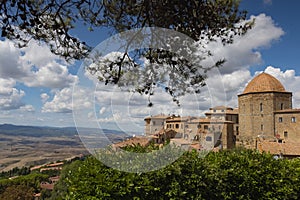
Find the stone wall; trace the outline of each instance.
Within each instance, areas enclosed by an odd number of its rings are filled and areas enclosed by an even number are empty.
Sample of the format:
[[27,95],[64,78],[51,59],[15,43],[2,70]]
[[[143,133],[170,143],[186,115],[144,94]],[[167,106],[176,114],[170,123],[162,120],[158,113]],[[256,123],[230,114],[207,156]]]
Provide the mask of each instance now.
[[274,111],[282,109],[288,109],[292,108],[292,94],[288,92],[258,92],[256,93],[243,94],[238,96],[239,110],[239,139],[243,140],[257,137],[259,135],[270,137],[274,137],[275,133]]
[[289,112],[280,112],[275,114],[275,132],[277,135],[279,137],[283,139],[287,142],[300,142],[300,111],[296,112],[297,111],[293,111]]

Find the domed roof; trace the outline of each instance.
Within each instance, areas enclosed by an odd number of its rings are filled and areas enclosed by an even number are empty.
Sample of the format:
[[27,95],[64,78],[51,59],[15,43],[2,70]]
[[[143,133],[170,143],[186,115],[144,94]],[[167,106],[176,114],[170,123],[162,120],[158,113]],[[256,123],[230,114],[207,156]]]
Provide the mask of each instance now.
[[285,88],[284,87],[279,80],[269,74],[263,72],[254,78],[246,87],[243,93],[244,94],[258,92],[286,92]]

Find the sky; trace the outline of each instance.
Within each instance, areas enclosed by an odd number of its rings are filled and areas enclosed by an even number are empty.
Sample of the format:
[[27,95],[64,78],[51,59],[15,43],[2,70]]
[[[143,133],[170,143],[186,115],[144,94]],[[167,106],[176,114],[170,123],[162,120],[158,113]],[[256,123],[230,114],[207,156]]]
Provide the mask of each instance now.
[[[199,95],[193,94],[182,98],[180,108],[172,104],[169,96],[159,90],[152,100],[155,105],[151,108],[147,107],[147,98],[132,93],[128,94],[110,86],[104,87],[90,79],[94,83],[88,87],[82,87],[83,79],[89,79],[89,75],[82,72],[82,62],[67,63],[50,52],[48,47],[36,41],[31,41],[27,47],[22,49],[15,48],[12,42],[6,39],[0,39],[0,124],[7,123],[22,125],[53,126],[61,127],[78,126],[106,128],[137,132],[143,132],[144,117],[161,113],[200,116],[211,107],[219,105],[224,105],[237,108],[237,94],[242,93],[247,83],[256,75],[264,71],[274,76],[283,84],[287,91],[293,92],[293,108],[300,108],[300,73],[299,50],[300,39],[299,35],[300,29],[299,14],[300,1],[296,0],[283,1],[279,0],[243,0],[240,8],[248,10],[248,20],[255,18],[255,26],[243,37],[236,37],[233,44],[225,46],[213,42],[207,46],[214,55],[207,62],[215,61],[219,59],[226,58],[226,63],[220,69],[210,72],[206,87],[202,88]],[[78,25],[73,34],[95,46],[110,37],[106,30],[90,32]]]

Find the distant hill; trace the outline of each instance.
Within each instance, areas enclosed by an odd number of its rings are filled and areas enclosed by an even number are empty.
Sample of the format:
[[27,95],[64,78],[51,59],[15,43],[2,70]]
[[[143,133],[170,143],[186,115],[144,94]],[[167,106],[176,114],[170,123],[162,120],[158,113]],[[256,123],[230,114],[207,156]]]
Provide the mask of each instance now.
[[[0,124],[0,134],[10,135],[15,136],[20,136],[41,137],[46,137],[44,136],[50,137],[71,136],[78,135],[76,127],[56,127],[34,126],[25,126],[21,125],[5,124]],[[79,128],[80,132],[86,134],[90,134],[97,133],[100,131],[105,134],[108,135],[117,135],[121,137],[123,136],[124,137],[128,136],[125,132],[116,130],[103,129],[101,130],[93,128]]]

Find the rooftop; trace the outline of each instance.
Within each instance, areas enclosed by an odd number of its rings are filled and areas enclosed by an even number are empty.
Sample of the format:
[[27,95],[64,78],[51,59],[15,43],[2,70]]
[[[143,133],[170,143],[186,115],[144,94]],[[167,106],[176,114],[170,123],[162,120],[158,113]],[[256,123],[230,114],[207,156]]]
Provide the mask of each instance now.
[[300,109],[286,109],[282,110],[278,110],[273,113],[279,113],[277,114],[282,113],[300,113]]
[[289,142],[283,143],[273,142],[265,141],[261,141],[258,145],[258,150],[261,152],[265,152],[276,155],[282,154],[288,156],[300,156],[300,144],[298,143],[293,143]]
[[175,116],[171,116],[165,120],[167,121],[165,122],[181,122],[190,121],[194,119],[196,119],[196,117],[187,116],[185,117]]
[[253,93],[262,92],[286,92],[285,88],[284,87],[281,83],[281,82],[271,75],[263,72],[264,73],[262,73],[258,75],[249,82],[244,91],[243,94]]
[[146,146],[150,143],[151,138],[149,138],[142,136],[135,136],[137,137],[133,137],[124,141],[114,144],[113,145],[114,147],[118,147],[120,148],[130,145],[128,146],[140,145],[145,147]]
[[210,108],[210,110],[233,110],[233,108],[225,106],[217,106]]

